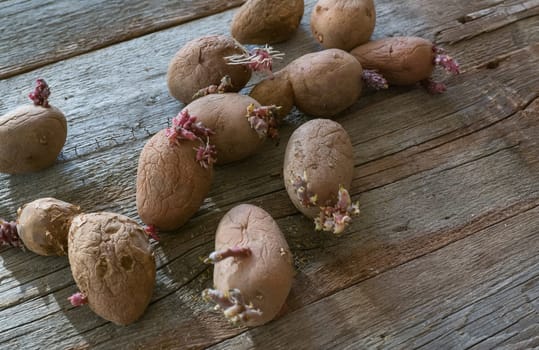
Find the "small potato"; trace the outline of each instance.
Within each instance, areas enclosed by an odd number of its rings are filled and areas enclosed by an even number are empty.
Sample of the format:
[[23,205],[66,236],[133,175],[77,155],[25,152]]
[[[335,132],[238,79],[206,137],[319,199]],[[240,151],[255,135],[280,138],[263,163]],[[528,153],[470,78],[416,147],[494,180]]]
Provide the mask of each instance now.
[[291,288],[294,273],[292,263],[292,256],[287,243],[277,224],[269,214],[261,208],[251,205],[243,204],[233,208],[222,218],[217,229],[215,245],[216,250],[206,261],[215,263],[214,276],[213,280],[215,289],[204,290],[203,296],[208,300],[213,300],[223,309],[225,317],[234,323],[243,322],[248,326],[256,326],[264,324],[275,318],[283,306]]
[[247,117],[247,107],[252,104],[256,107],[260,107],[259,103],[251,97],[234,93],[224,93],[222,94],[213,94],[207,95],[192,102],[184,108],[190,115],[194,116],[207,127],[213,130],[215,134],[210,137],[210,143],[216,146],[217,154],[217,164],[224,164],[243,159],[254,154],[260,149],[266,138],[261,136],[251,127]]
[[204,168],[196,160],[196,149],[201,144],[197,141],[182,140],[178,145],[171,144],[166,130],[162,130],[152,137],[145,145],[139,157],[136,186],[136,204],[140,218],[147,224],[162,230],[173,230],[179,228],[199,209],[211,186],[213,171],[213,167]]
[[249,0],[238,10],[233,19],[231,29],[232,36],[241,43],[246,44],[269,44],[276,43],[288,40],[295,32],[299,25],[304,12],[304,0]]
[[358,100],[361,94],[363,84],[362,79],[362,67],[355,58],[348,53],[339,49],[331,49],[313,53],[307,54],[293,61],[285,68],[293,89],[295,105],[304,113],[317,117],[331,117],[348,108]]
[[54,107],[46,107],[31,105],[24,105],[0,117],[0,173],[17,174],[39,171],[52,165],[55,161],[65,143],[67,135],[67,125],[66,118],[60,110]]
[[311,16],[311,30],[313,35],[320,43],[325,48],[337,48],[348,51],[368,41],[374,30],[376,19],[376,14],[373,0],[319,0],[313,9]]
[[81,212],[78,206],[52,198],[42,198],[26,204],[17,210],[17,228],[18,234],[25,247],[36,254],[48,256],[55,255],[66,255],[68,248],[67,240],[69,228],[73,217]]
[[230,77],[233,86],[232,91],[240,91],[247,83],[251,76],[251,70],[243,65],[231,65],[226,62],[225,57],[235,55],[242,55],[246,52],[235,40],[229,37],[220,35],[202,37],[189,42],[179,50],[171,61],[168,68],[167,77],[168,87],[171,95],[180,101],[186,104],[192,101],[194,96],[198,91],[211,85],[219,85],[222,78],[228,75]]
[[101,317],[120,325],[127,325],[141,317],[149,303],[154,288],[156,271],[155,259],[147,236],[142,227],[128,217],[111,213],[103,212],[79,215],[74,218],[69,229],[68,252],[69,260],[73,277],[79,289],[86,299],[91,309]]
[[292,109],[294,102],[294,93],[286,70],[282,70],[274,74],[273,78],[268,78],[255,85],[249,95],[263,105],[275,105],[281,107],[278,114],[281,119],[285,118]]
[[353,176],[353,148],[349,136],[341,125],[328,119],[314,119],[300,126],[290,137],[285,153],[283,171],[283,176],[287,192],[292,202],[297,209],[309,218],[316,218],[315,222],[318,230],[331,231],[338,234],[343,231],[351,216],[359,214],[357,205],[352,204],[347,191],[350,187]]

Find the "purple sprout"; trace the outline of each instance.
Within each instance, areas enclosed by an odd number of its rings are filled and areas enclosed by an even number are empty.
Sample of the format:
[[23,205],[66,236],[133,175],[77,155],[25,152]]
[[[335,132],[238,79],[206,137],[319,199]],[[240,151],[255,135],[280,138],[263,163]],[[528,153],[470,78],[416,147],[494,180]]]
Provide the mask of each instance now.
[[226,75],[221,80],[219,85],[211,85],[207,87],[201,89],[196,93],[193,95],[192,100],[195,100],[201,97],[211,94],[220,94],[232,91],[233,87],[233,85],[230,76]]
[[308,181],[306,172],[305,170],[302,176],[293,176],[291,183],[297,196],[297,197],[302,205],[307,208],[313,207],[317,205],[317,195],[308,189]]
[[207,289],[202,292],[202,296],[205,301],[216,303],[216,310],[223,310],[224,315],[231,323],[235,325],[239,323],[259,317],[262,315],[262,311],[258,309],[255,309],[252,303],[246,303],[239,289],[232,289],[225,293],[215,289]]
[[223,260],[230,257],[237,258],[245,258],[251,256],[252,252],[250,248],[246,247],[234,247],[223,250],[212,252],[204,261],[204,263],[209,264],[214,264]]
[[16,222],[12,221],[10,222],[0,219],[0,246],[4,246],[17,247],[23,249],[25,248],[18,234]]
[[48,104],[48,99],[50,95],[50,89],[48,85],[45,80],[40,78],[36,80],[36,85],[35,90],[27,96],[33,101],[35,106],[41,106],[46,108],[50,107],[49,102]]
[[362,75],[362,79],[365,83],[368,86],[376,90],[387,89],[389,85],[388,84],[387,80],[379,73],[375,70],[364,69]]
[[73,306],[77,306],[75,307],[81,306],[88,303],[88,301],[87,297],[84,293],[78,292],[67,298]]
[[247,108],[247,117],[251,127],[253,129],[257,132],[260,138],[267,137],[274,139],[278,139],[279,135],[278,132],[278,128],[279,122],[277,117],[278,113],[281,108],[280,106],[270,105],[272,106],[264,106],[256,108],[254,104],[250,104]]
[[159,241],[160,239],[158,235],[158,231],[155,225],[146,225],[144,228],[145,233],[151,238],[155,240],[155,241]]
[[444,49],[433,46],[433,51],[435,55],[433,63],[436,66],[440,66],[448,72],[452,74],[458,75],[460,72],[460,68],[458,62],[454,59],[448,55]]
[[255,72],[262,72],[266,73],[271,77],[273,77],[272,68],[273,70],[273,60],[278,59],[283,59],[284,55],[285,54],[278,51],[267,45],[264,47],[256,47],[248,51],[244,48],[244,54],[238,55],[234,55],[225,57],[225,61],[226,59],[230,65],[245,65],[251,70]]
[[203,168],[207,169],[217,161],[217,153],[216,146],[209,143],[209,138],[207,138],[205,143],[197,148],[193,148],[196,152],[196,159]]

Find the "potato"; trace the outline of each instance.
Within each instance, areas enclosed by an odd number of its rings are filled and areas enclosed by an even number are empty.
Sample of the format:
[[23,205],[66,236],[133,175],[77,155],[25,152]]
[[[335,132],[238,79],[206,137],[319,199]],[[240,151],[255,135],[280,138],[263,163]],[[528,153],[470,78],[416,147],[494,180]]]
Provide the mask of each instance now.
[[200,98],[192,102],[183,109],[186,110],[200,121],[207,127],[213,130],[215,134],[210,137],[210,142],[216,146],[217,154],[217,164],[224,164],[243,159],[256,153],[265,141],[265,137],[260,137],[258,133],[251,127],[247,117],[247,108],[251,103],[256,107],[260,107],[259,103],[251,97],[234,93],[224,93],[222,94],[211,94]]
[[278,114],[280,119],[285,118],[292,109],[294,102],[294,93],[286,70],[282,70],[274,74],[272,78],[268,78],[255,85],[249,95],[263,105],[276,105],[281,107]]
[[68,251],[69,260],[73,277],[79,289],[86,299],[91,309],[101,317],[120,325],[127,325],[141,317],[149,303],[154,288],[156,271],[155,259],[147,236],[142,227],[132,220],[122,215],[105,212],[75,215],[69,230]]
[[204,290],[203,296],[207,299],[213,300],[223,309],[225,316],[231,321],[235,323],[242,321],[248,326],[256,326],[264,324],[275,318],[283,306],[291,288],[293,276],[292,256],[287,243],[276,222],[267,212],[260,208],[252,205],[243,204],[233,208],[223,217],[218,226],[216,234],[215,245],[216,251],[206,260],[215,263],[213,279],[215,289]]
[[53,255],[66,255],[68,250],[67,241],[68,233],[72,218],[81,212],[78,206],[53,198],[42,198],[26,204],[17,210],[17,228],[18,234],[25,247],[36,254],[48,256]]
[[246,44],[269,44],[276,43],[288,40],[296,31],[300,23],[304,10],[304,0],[248,0],[238,11],[235,15],[232,21],[231,30],[232,36],[241,43]]
[[311,32],[324,48],[337,48],[348,51],[368,41],[374,30],[376,19],[376,14],[373,0],[319,0],[313,9],[311,16]]
[[60,110],[52,106],[47,108],[42,106],[25,105],[3,115],[0,119],[0,173],[16,174],[33,172],[45,169],[54,163],[65,143],[67,135],[67,125],[66,118]]
[[283,176],[287,192],[292,202],[297,209],[309,218],[316,218],[317,229],[328,231],[332,230],[337,234],[341,233],[345,226],[334,217],[333,213],[349,217],[358,211],[355,205],[349,200],[347,191],[350,187],[353,177],[354,164],[353,155],[353,148],[348,135],[341,125],[328,119],[314,119],[302,125],[296,129],[289,139],[285,153],[283,171]]
[[293,89],[295,105],[303,112],[312,116],[321,117],[331,117],[351,106],[359,99],[362,89],[362,67],[355,58],[348,53],[339,49],[330,49],[319,52],[307,54],[293,61],[285,69]]
[[136,186],[136,205],[140,217],[146,224],[154,226],[162,230],[171,230],[179,228],[192,216],[196,213],[210,189],[213,173],[212,167],[204,168],[196,160],[196,149],[201,143],[197,140],[182,140],[178,145],[172,145],[167,135],[167,130],[162,130],[155,135],[146,143],[139,157]]
[[233,65],[227,64],[225,57],[233,55],[242,55],[246,52],[235,40],[229,37],[220,35],[202,37],[189,42],[179,50],[169,64],[167,75],[167,81],[170,94],[180,101],[186,104],[192,101],[194,96],[198,91],[211,85],[218,85],[223,77],[228,75],[231,79],[233,87],[233,91],[239,91],[246,85],[251,76],[251,70],[243,65]]

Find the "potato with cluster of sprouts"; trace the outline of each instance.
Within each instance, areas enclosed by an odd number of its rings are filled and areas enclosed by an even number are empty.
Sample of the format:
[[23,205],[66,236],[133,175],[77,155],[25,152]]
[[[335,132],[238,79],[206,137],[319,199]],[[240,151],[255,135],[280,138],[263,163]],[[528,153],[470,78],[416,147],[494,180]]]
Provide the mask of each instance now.
[[291,253],[287,243],[275,220],[265,210],[253,205],[243,204],[233,208],[227,212],[218,225],[215,241],[215,251],[204,261],[215,264],[213,279],[214,288],[204,290],[202,294],[204,299],[215,303],[217,309],[221,310],[226,318],[234,324],[241,324],[252,327],[264,324],[275,318],[284,305],[291,288],[294,273]]
[[232,21],[231,30],[232,36],[242,44],[270,44],[282,42],[288,40],[296,31],[299,25],[304,12],[304,0],[248,0],[236,13]]
[[29,173],[39,171],[51,166],[56,160],[66,141],[67,135],[67,123],[64,114],[57,108],[49,104],[50,89],[44,79],[37,79],[37,85],[34,91],[28,97],[33,101],[33,105],[24,105],[0,117],[0,172],[11,174]]
[[337,235],[342,234],[347,226],[351,223],[353,217],[359,215],[359,204],[352,202],[348,191],[353,177],[353,148],[349,137],[344,128],[336,122],[326,119],[313,119],[302,125],[294,131],[289,140],[285,153],[283,175],[287,192],[294,206],[307,217],[314,219],[315,229],[331,232]]
[[140,217],[149,227],[149,231],[162,230],[167,231],[176,229],[180,227],[197,212],[210,189],[213,175],[213,166],[217,155],[215,146],[210,143],[209,137],[215,133],[197,120],[196,116],[190,114],[188,110],[182,110],[172,121],[172,126],[155,134],[145,145],[140,155],[138,164],[136,184],[136,205]]

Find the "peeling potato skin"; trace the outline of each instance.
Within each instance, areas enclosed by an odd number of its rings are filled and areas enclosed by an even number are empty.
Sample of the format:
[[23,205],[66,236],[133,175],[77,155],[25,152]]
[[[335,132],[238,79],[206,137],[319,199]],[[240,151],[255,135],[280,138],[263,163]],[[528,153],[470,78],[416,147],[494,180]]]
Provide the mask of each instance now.
[[283,176],[287,192],[295,207],[306,216],[312,218],[318,215],[319,211],[318,207],[306,208],[299,201],[292,185],[292,180],[297,176],[302,176],[305,170],[307,175],[308,189],[318,196],[318,205],[324,205],[328,204],[334,205],[338,197],[339,185],[349,189],[353,178],[353,148],[349,136],[341,125],[331,120],[325,119],[314,119],[302,125],[294,131],[289,140],[285,153],[283,171]]
[[285,302],[291,288],[294,272],[292,264],[292,255],[285,239],[275,220],[264,210],[254,205],[242,204],[233,208],[221,219],[216,232],[215,249],[219,250],[234,247],[247,247],[251,249],[251,256],[239,259],[229,258],[215,264],[214,273],[214,287],[224,292],[236,288],[241,291],[247,303],[252,302],[255,308],[262,311],[262,318],[247,320],[246,326],[256,326],[264,324],[275,318]]
[[139,215],[143,222],[149,225],[155,225],[158,229],[167,231],[179,228],[198,211],[211,186],[213,171],[212,167],[205,169],[195,160],[195,147],[201,146],[198,141],[181,140],[179,145],[171,145],[163,130],[151,138],[144,147],[139,158],[136,187],[136,204]]
[[359,99],[362,89],[362,67],[356,59],[348,53],[339,49],[329,49],[323,51],[307,54],[293,61],[285,68],[293,88],[295,105],[304,113],[317,117],[332,117],[349,107]]
[[374,30],[376,19],[375,5],[373,0],[319,0],[313,9],[310,22],[312,34],[324,48],[337,48],[348,51],[368,41]]
[[210,136],[210,143],[216,146],[217,154],[217,164],[224,164],[244,159],[256,153],[264,143],[266,138],[261,138],[255,130],[251,128],[250,124],[247,117],[247,107],[252,103],[257,107],[261,107],[259,103],[251,97],[234,93],[225,93],[223,94],[213,94],[207,95],[194,101],[184,108],[188,110],[190,115],[197,117],[197,121],[201,121],[203,125],[214,131],[216,135]]
[[67,136],[67,125],[66,118],[60,110],[54,107],[47,108],[31,105],[24,105],[0,117],[0,173],[16,174],[40,171],[52,165],[55,161],[65,143]]
[[68,233],[72,218],[81,212],[78,206],[53,198],[42,198],[26,204],[17,210],[17,231],[26,248],[37,254],[47,256],[52,256],[56,255],[61,256],[67,254],[68,246]]
[[385,77],[389,84],[394,85],[410,85],[422,80],[427,79],[431,76],[434,68],[434,63],[435,54],[433,51],[433,44],[429,41],[425,39],[416,37],[392,37],[369,42],[352,50],[351,53],[361,64],[366,69],[372,69],[376,70]]
[[232,21],[231,30],[232,36],[241,43],[246,44],[270,44],[282,42],[288,40],[296,31],[301,21],[304,11],[304,0],[248,0],[236,13]]
[[83,214],[76,216],[72,221],[69,232],[68,249],[68,254],[73,277],[80,291],[87,296],[89,306],[97,314],[103,318],[119,325],[127,325],[141,317],[149,303],[154,288],[156,271],[155,259],[147,236],[141,226],[134,221],[125,216],[111,213],[101,212],[102,213]]
[[202,37],[189,42],[176,53],[169,65],[167,75],[167,82],[170,94],[180,101],[186,104],[193,100],[193,95],[201,89],[213,85],[219,85],[222,78],[226,75],[230,76],[233,86],[233,91],[240,91],[247,83],[251,76],[251,71],[246,67],[242,65],[229,65],[223,57],[245,53],[236,41],[228,36],[215,35]]
[[266,106],[273,105],[280,106],[279,117],[282,119],[286,117],[290,112],[294,104],[294,92],[286,70],[282,70],[276,73],[275,72],[273,79],[269,78],[263,80],[253,88],[249,95],[259,102],[262,105]]

